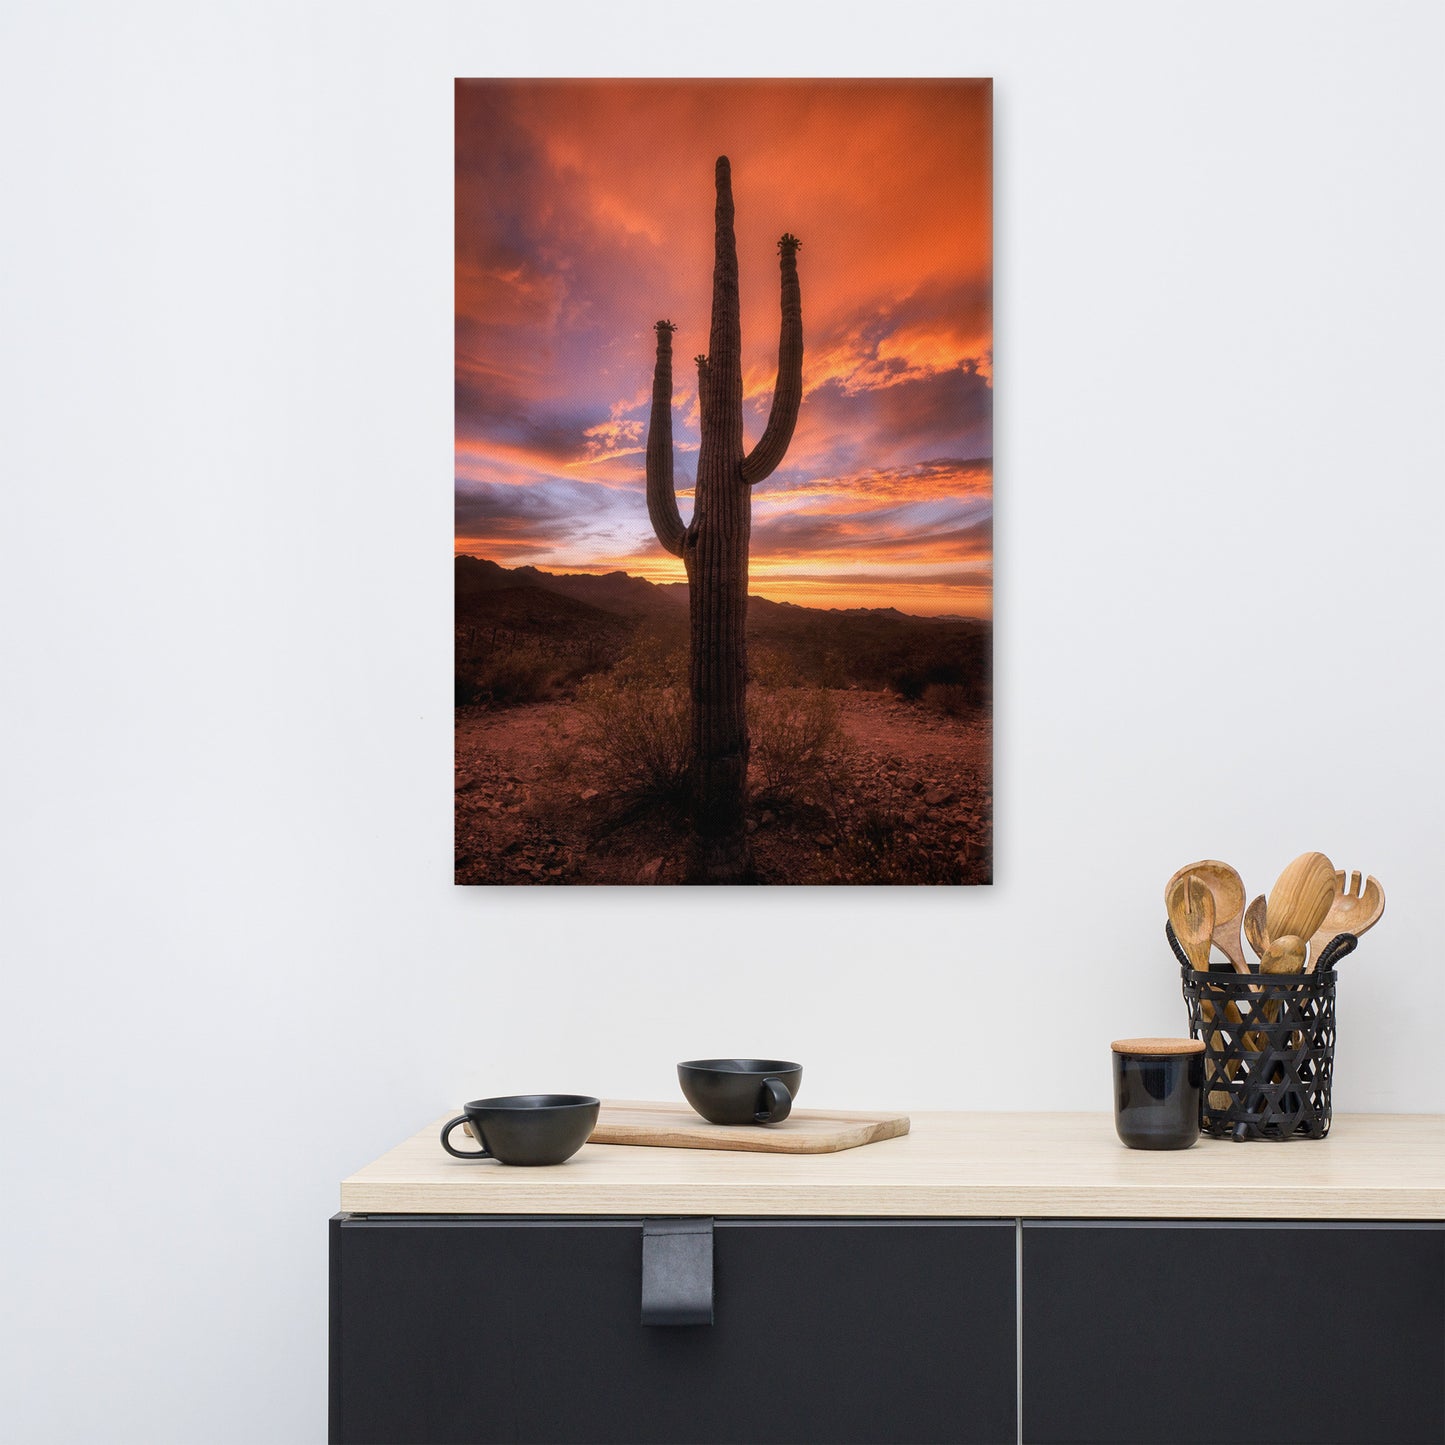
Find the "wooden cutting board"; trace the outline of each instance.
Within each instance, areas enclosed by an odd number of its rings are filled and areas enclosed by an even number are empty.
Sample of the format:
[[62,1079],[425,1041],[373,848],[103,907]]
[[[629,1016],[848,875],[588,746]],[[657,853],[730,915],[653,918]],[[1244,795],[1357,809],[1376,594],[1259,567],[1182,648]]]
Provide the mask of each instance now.
[[603,1102],[590,1143],[778,1153],[824,1153],[841,1151],[907,1134],[911,1125],[907,1114],[795,1109],[787,1120],[776,1125],[728,1126],[710,1124],[684,1104],[631,1101]]

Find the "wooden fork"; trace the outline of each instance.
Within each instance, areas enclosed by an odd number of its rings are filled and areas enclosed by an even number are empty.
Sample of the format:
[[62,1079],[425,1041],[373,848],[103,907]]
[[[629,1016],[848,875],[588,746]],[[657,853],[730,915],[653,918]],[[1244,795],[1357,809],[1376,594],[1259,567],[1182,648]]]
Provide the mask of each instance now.
[[1335,893],[1325,918],[1310,940],[1307,972],[1313,972],[1324,949],[1332,939],[1341,933],[1350,933],[1359,936],[1375,925],[1384,911],[1385,897],[1382,888],[1373,876],[1368,876],[1363,883],[1359,871],[1350,874],[1348,884],[1344,870],[1337,870],[1334,875],[1336,884]]

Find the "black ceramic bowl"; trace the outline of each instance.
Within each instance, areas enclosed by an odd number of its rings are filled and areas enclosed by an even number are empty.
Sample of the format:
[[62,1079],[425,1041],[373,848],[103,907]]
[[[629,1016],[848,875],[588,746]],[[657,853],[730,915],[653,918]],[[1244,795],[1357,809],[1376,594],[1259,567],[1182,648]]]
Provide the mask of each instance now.
[[727,1125],[769,1124],[786,1120],[801,1084],[802,1066],[791,1061],[749,1059],[710,1059],[678,1063],[677,1070],[682,1093],[694,1110],[711,1123]]
[[[601,1103],[597,1098],[567,1094],[538,1094],[490,1098],[467,1103],[462,1114],[449,1121],[440,1134],[446,1152],[463,1159],[494,1159],[502,1164],[522,1166],[556,1165],[565,1161],[581,1148],[595,1127]],[[481,1151],[458,1151],[449,1140],[452,1129],[466,1122]]]

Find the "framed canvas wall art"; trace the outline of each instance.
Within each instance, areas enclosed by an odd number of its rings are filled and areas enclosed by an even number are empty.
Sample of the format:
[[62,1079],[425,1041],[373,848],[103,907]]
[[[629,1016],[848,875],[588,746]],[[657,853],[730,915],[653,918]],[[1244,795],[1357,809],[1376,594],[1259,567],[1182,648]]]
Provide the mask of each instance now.
[[992,352],[991,86],[987,80],[476,80],[457,81],[455,519],[456,881],[471,884],[985,884],[992,879]]

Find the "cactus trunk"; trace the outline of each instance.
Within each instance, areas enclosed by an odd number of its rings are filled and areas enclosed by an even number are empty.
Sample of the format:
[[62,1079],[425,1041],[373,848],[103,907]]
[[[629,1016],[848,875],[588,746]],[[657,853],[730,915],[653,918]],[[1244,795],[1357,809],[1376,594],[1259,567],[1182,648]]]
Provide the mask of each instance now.
[[786,234],[781,241],[782,317],[778,377],[771,416],[762,440],[751,455],[744,455],[738,273],[730,167],[726,156],[716,164],[715,256],[709,354],[698,358],[701,436],[693,519],[684,527],[676,504],[671,444],[671,322],[657,322],[657,354],[647,452],[647,497],[650,518],[661,545],[683,559],[689,580],[692,807],[695,841],[693,876],[700,882],[741,882],[750,875],[751,861],[745,824],[749,744],[746,715],[748,563],[751,519],[750,486],[770,474],[784,454],[794,426],[801,394],[802,329],[795,237]]

